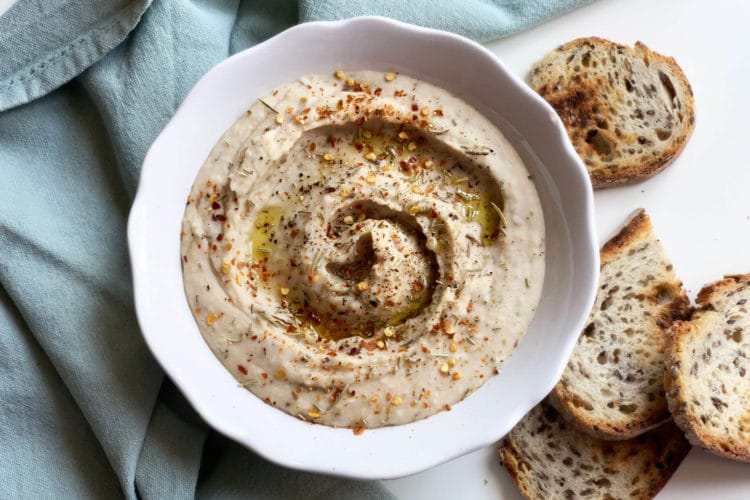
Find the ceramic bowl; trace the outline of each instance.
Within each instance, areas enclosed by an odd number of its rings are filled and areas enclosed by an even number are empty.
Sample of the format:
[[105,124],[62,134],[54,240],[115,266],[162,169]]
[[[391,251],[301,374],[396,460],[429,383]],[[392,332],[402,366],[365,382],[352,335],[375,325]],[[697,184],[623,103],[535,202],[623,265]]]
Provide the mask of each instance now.
[[[145,156],[137,195],[129,218],[128,235],[138,319],[146,341],[157,360],[206,422],[222,433],[272,461],[292,468],[359,478],[391,478],[415,473],[495,442],[549,392],[561,374],[593,302],[598,276],[598,245],[594,229],[593,200],[589,179],[553,109],[482,46],[456,35],[376,17],[367,17],[342,21],[301,24],[216,65],[195,86]],[[369,430],[357,436],[352,431],[303,422],[267,404],[240,386],[203,342],[183,292],[179,248],[181,222],[187,195],[195,176],[217,139],[259,96],[302,75],[317,72],[327,73],[339,68],[346,70],[366,69],[399,72],[437,84],[468,101],[495,123],[517,148],[534,178],[543,205],[546,227],[546,273],[541,300],[534,320],[519,346],[498,374],[452,409],[410,424]]]

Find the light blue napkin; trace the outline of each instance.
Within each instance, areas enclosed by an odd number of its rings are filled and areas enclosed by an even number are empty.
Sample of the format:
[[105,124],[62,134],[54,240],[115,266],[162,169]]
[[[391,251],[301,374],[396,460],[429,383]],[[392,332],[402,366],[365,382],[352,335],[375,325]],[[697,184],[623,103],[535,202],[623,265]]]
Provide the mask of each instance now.
[[235,0],[141,0],[21,0],[0,18],[0,385],[0,496],[14,498],[135,497],[152,498],[229,497],[280,498],[368,498],[388,496],[380,484],[337,479],[292,471],[271,464],[208,429],[163,374],[145,347],[135,320],[124,227],[145,152],[193,84],[217,62],[298,22],[377,13],[486,40],[521,29],[580,4],[584,0],[512,1],[387,0],[376,2],[320,0],[239,2]]

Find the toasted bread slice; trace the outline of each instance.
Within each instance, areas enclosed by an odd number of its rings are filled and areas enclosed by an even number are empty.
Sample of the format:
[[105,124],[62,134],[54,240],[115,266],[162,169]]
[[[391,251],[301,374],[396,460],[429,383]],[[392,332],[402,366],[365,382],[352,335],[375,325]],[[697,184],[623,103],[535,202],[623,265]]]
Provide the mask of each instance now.
[[677,423],[691,442],[719,455],[737,460],[750,461],[750,274],[731,276],[703,288],[696,299],[700,308],[690,321],[682,321],[675,324],[666,345],[666,372],[665,383],[669,407]]
[[604,441],[587,435],[570,426],[552,406],[543,402],[526,415],[506,437],[500,448],[502,462],[525,497],[531,499],[593,498],[612,499],[635,498],[652,498],[667,482],[690,449],[690,445],[679,430],[671,421],[634,439],[622,441]]
[[594,188],[600,188],[643,180],[662,170],[680,153],[693,130],[695,117],[693,93],[688,80],[673,58],[658,54],[639,42],[630,47],[593,37],[573,40],[550,53],[532,68],[530,85],[557,111],[563,122],[573,145],[588,169]]
[[644,210],[639,210],[619,233],[605,244],[601,252],[600,286],[592,312],[560,380],[551,393],[551,401],[568,419],[590,435],[609,440],[628,439],[638,435],[670,418],[663,389],[664,371],[663,351],[668,329],[674,320],[686,318],[690,311],[689,299],[652,227],[649,217]]

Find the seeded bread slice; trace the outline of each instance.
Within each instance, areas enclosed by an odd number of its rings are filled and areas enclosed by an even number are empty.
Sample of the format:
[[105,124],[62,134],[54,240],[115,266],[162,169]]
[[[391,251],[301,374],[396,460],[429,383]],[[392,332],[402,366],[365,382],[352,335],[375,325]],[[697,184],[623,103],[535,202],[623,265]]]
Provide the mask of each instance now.
[[693,93],[688,80],[674,59],[658,54],[638,41],[633,48],[598,38],[592,37],[573,40],[551,52],[532,68],[530,85],[559,113],[572,143],[588,169],[594,188],[600,188],[642,180],[662,170],[679,154],[693,130],[695,117]]
[[506,437],[500,448],[501,461],[524,496],[530,499],[594,498],[613,499],[633,498],[642,499],[653,498],[670,478],[690,449],[690,445],[679,430],[671,421],[634,439],[622,441],[604,441],[582,433],[568,424],[550,404],[543,402],[526,415]]
[[677,322],[666,345],[666,371],[665,384],[669,406],[677,423],[684,431],[691,442],[719,455],[738,460],[750,461],[750,274],[731,276],[703,288],[697,298],[699,309],[690,321]]
[[689,299],[653,229],[648,215],[642,209],[636,212],[620,232],[605,244],[601,252],[601,272],[599,289],[592,312],[560,380],[551,393],[551,401],[569,420],[594,437],[613,440],[628,439],[638,435],[670,418],[663,389],[664,371],[663,351],[668,329],[674,320],[686,318],[690,311]]

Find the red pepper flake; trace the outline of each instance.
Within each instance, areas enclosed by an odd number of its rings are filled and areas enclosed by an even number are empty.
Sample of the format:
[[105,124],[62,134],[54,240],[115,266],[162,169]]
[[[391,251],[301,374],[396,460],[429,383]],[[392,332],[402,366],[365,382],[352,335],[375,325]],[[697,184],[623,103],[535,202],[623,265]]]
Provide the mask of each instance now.
[[359,353],[359,348],[356,347],[352,347],[349,351],[349,353],[348,354],[353,356]]
[[373,341],[362,342],[362,346],[367,350],[369,351],[373,351],[377,349],[377,341],[371,340]]
[[291,325],[287,327],[286,330],[288,333],[292,333],[297,331],[297,327],[293,325]]
[[394,97],[401,97],[406,96],[406,92],[403,90],[397,90],[395,91],[394,92]]
[[342,390],[341,388],[335,388],[332,392],[329,397],[330,402],[336,402]]
[[377,87],[374,92],[374,93],[376,96],[380,96],[382,92],[382,88],[378,87]]
[[315,144],[314,142],[309,145],[309,150],[310,152],[314,152],[315,151],[317,147],[316,142]]
[[220,242],[221,241],[223,240],[223,233],[221,233],[216,236],[216,240]]
[[413,111],[417,111],[419,108],[419,106],[415,103],[411,105],[411,110]]
[[431,210],[431,218],[437,218],[438,214],[434,208],[432,209]]
[[295,228],[290,233],[291,238],[295,238],[299,233],[299,230]]
[[263,379],[268,379],[268,374],[264,372],[260,374]]
[[327,186],[324,188],[324,192],[327,193],[332,193],[336,191],[336,188],[331,186]]
[[221,209],[221,205],[219,202],[215,201],[212,204],[212,208],[213,210],[217,210]]
[[366,428],[364,425],[358,425],[352,429],[354,435],[357,436],[361,435],[365,432]]
[[215,214],[214,216],[216,220],[223,222],[227,220],[225,215],[220,214]]
[[188,258],[187,255],[185,255],[183,256],[183,260],[186,264],[188,262]]
[[244,375],[247,375],[248,373],[247,369],[242,365],[238,365],[237,367],[238,371]]

